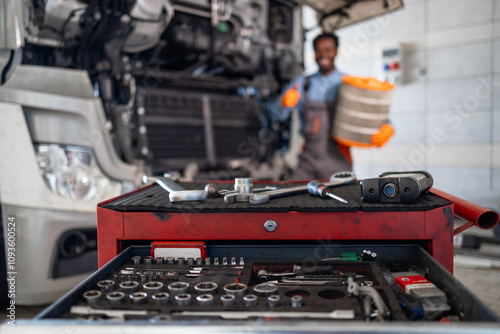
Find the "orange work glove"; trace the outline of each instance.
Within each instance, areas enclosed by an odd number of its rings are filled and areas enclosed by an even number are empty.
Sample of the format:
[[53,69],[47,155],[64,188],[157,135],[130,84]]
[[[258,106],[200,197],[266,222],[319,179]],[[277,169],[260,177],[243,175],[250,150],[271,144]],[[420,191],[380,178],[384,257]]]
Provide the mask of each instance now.
[[387,123],[382,126],[377,133],[373,134],[371,138],[371,142],[376,146],[380,147],[386,144],[388,140],[392,137],[395,131],[392,125],[391,125]]
[[294,86],[286,91],[282,99],[282,106],[292,108],[296,106],[300,98],[300,94],[298,91],[298,83],[295,83]]

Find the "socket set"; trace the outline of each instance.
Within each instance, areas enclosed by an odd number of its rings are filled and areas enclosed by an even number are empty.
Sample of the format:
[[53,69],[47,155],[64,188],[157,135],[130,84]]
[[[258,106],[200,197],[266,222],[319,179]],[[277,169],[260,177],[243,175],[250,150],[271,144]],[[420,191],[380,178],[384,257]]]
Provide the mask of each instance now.
[[78,299],[63,316],[64,318],[93,319],[130,319],[165,320],[211,318],[226,320],[236,320],[262,318],[297,320],[311,319],[318,320],[374,320],[405,319],[393,292],[375,261],[321,261],[317,263],[302,263],[305,261],[245,261],[243,257],[203,258],[184,258],[140,256],[132,256],[128,261],[108,276],[83,290]]

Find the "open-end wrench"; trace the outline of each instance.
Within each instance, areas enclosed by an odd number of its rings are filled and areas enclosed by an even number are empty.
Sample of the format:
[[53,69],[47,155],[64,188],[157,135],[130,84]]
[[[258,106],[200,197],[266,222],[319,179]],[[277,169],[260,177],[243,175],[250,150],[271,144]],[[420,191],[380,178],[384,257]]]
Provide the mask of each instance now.
[[[247,194],[248,202],[255,205],[268,203],[270,199],[306,193],[308,192],[307,185],[302,185],[294,187],[284,188],[268,191],[256,194],[255,193]],[[342,172],[336,173],[332,175],[329,182],[323,184],[328,187],[333,187],[342,185],[353,184],[356,180],[356,176],[353,172],[347,171],[349,172]],[[225,202],[226,203],[232,203],[230,202]]]
[[175,202],[198,201],[203,201],[207,199],[207,193],[203,190],[187,190],[171,179],[164,177],[154,177],[145,175],[143,178],[143,182],[146,183],[155,182],[161,187],[169,193],[169,198],[170,202]]

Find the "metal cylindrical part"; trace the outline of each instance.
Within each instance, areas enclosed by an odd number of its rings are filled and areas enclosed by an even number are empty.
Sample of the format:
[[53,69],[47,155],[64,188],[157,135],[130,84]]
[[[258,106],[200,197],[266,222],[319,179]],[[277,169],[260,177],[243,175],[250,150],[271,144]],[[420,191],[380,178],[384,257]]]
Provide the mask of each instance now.
[[118,305],[122,303],[125,299],[125,295],[123,292],[119,291],[114,291],[112,292],[111,292],[106,295],[106,299],[113,305]]
[[167,264],[172,265],[176,264],[175,263],[175,259],[172,257],[167,257],[166,260]]
[[216,294],[217,292],[218,286],[216,283],[212,282],[199,282],[201,283],[197,283],[194,287],[195,291],[202,294]]
[[236,266],[236,259],[237,258],[233,257],[231,259],[230,265],[231,263],[231,266]]
[[164,284],[162,282],[152,281],[150,282],[148,282],[143,285],[143,289],[149,294],[156,294],[160,292],[163,288]]
[[211,265],[211,258],[210,257],[206,257],[205,260],[205,265]]
[[219,265],[219,259],[220,258],[216,257],[214,259],[214,265]]
[[255,285],[253,289],[256,295],[266,297],[275,294],[278,290],[278,286],[275,285],[271,283],[260,283],[262,284]]
[[273,295],[269,296],[267,300],[268,300],[268,306],[272,307],[276,307],[281,305],[281,297],[278,295]]
[[260,270],[259,270],[257,274],[257,278],[259,281],[260,282],[267,282],[269,281],[271,276],[270,275],[266,270],[262,269]]
[[197,296],[197,298],[196,299],[198,303],[203,306],[208,306],[213,304],[214,303],[214,299],[213,295],[209,294],[204,294]]
[[174,295],[183,294],[187,292],[189,287],[189,283],[185,282],[175,282],[168,285],[168,290]]
[[97,285],[100,289],[101,291],[105,292],[109,292],[113,290],[114,289],[115,281],[111,280],[102,280],[97,283]]
[[98,290],[90,290],[83,293],[83,296],[86,301],[88,305],[96,305],[100,299],[102,295],[102,292]]
[[299,308],[303,306],[303,297],[299,295],[295,295],[290,298],[291,304],[291,306],[295,308]]
[[168,304],[169,300],[169,294],[165,292],[160,292],[158,293],[153,295],[152,298],[155,304],[160,305],[164,305]]
[[243,298],[243,301],[244,305],[249,307],[256,306],[258,301],[258,297],[256,295],[250,294],[249,295],[245,295]]
[[162,257],[158,257],[156,258],[155,259],[155,264],[162,265],[164,263],[164,259]]
[[132,264],[137,265],[139,265],[141,262],[141,257],[139,256],[135,256],[131,258]]
[[222,265],[228,265],[227,257],[223,257],[222,260]]
[[244,266],[245,262],[244,261],[244,257],[240,257],[239,264],[240,266]]
[[129,294],[134,292],[137,291],[138,287],[139,287],[139,283],[135,281],[127,281],[119,284],[119,287],[124,290],[125,290],[126,293],[130,293]]
[[129,295],[129,296],[133,304],[143,304],[147,302],[147,300],[148,296],[146,292],[135,292]]
[[234,190],[238,193],[253,193],[253,182],[252,178],[235,178]]
[[144,257],[144,264],[148,264],[149,265],[153,263],[153,257],[151,256],[146,256],[148,257]]
[[231,284],[226,284],[223,288],[226,294],[231,294],[239,297],[244,296],[248,288],[249,287],[245,284],[241,283],[229,283]]
[[187,265],[189,266],[193,266],[194,264],[194,258],[190,257],[188,257],[187,260]]
[[185,259],[183,257],[179,257],[178,259],[177,257],[177,261],[178,265],[184,265],[185,263]]
[[225,294],[220,297],[221,304],[224,306],[231,306],[235,304],[235,299],[236,299],[234,295],[230,294]]
[[203,263],[203,262],[202,258],[196,258],[196,264],[197,266],[201,266]]
[[186,306],[190,304],[191,300],[191,295],[186,293],[181,293],[183,294],[179,294],[174,297],[175,299],[176,304],[180,306]]

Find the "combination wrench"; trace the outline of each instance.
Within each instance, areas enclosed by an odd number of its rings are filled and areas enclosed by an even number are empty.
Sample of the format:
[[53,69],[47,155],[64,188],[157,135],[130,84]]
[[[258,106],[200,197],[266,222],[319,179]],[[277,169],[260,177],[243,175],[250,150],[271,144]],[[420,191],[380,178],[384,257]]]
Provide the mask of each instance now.
[[164,177],[153,177],[144,175],[143,178],[143,183],[156,182],[158,185],[169,193],[169,199],[172,203],[176,202],[197,201],[203,201],[207,199],[207,193],[203,190],[188,190],[184,188],[180,185],[171,179]]
[[[248,200],[249,203],[255,205],[268,203],[270,199],[283,197],[300,194],[307,193],[308,191],[307,185],[302,185],[298,186],[285,188],[257,193],[251,193],[245,194],[245,200]],[[334,187],[338,186],[351,184],[356,182],[356,175],[352,172],[342,172],[336,173],[332,175],[329,182],[324,183],[325,186],[330,187]],[[226,194],[224,201],[226,203],[233,203],[230,198],[228,199]]]

